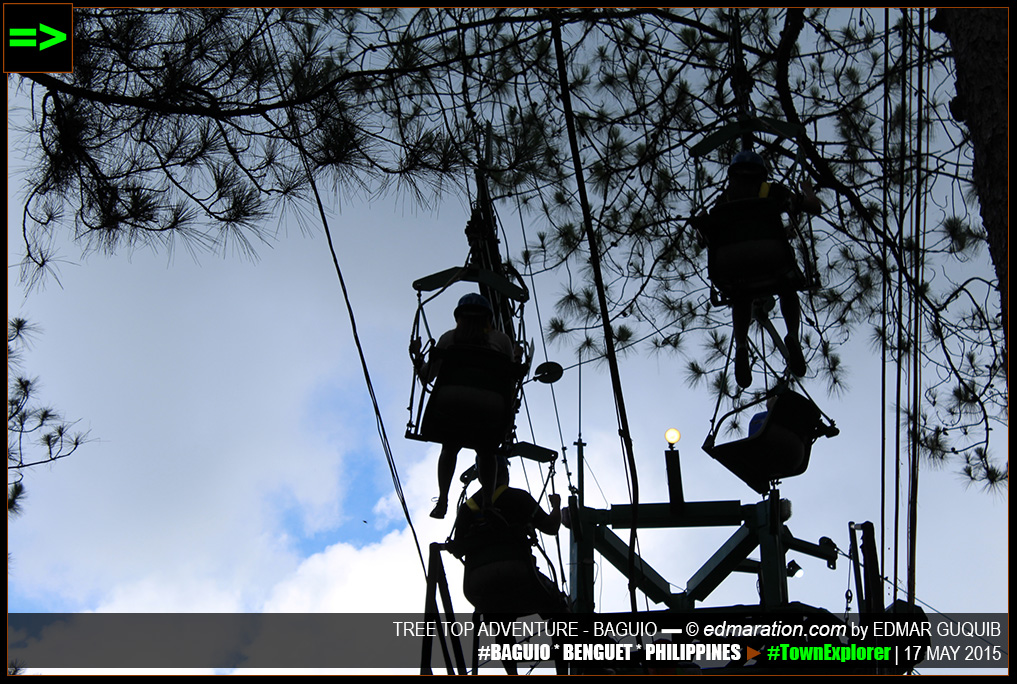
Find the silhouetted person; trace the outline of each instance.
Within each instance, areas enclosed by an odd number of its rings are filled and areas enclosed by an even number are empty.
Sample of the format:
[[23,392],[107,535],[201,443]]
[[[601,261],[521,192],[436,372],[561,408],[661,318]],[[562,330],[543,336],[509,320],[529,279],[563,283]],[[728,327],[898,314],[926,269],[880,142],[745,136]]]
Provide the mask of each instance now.
[[[552,494],[548,496],[552,509],[550,513],[545,512],[527,491],[509,487],[508,459],[497,458],[497,477],[491,501],[485,508],[477,495],[466,501],[457,514],[455,540],[451,549],[465,561],[463,590],[465,595],[479,613],[507,620],[538,613],[543,617],[568,612],[567,602],[552,580],[539,572],[531,547],[536,543],[536,530],[549,535],[557,534],[562,518],[559,495]],[[556,666],[563,668],[565,664],[556,662]]]
[[[798,208],[813,214],[821,213],[822,205],[808,180],[803,180],[801,185],[802,195],[798,196],[783,185],[767,182],[768,171],[764,160],[755,152],[744,150],[733,158],[728,170],[728,185],[718,200],[717,205],[749,199],[764,198],[778,213],[790,213]],[[748,333],[751,321],[753,297],[751,293],[740,292],[730,296],[732,311],[733,334],[735,345],[735,374],[737,383],[744,388],[751,385],[752,375],[748,352]],[[789,283],[777,292],[783,317],[787,328],[787,333],[784,339],[788,354],[788,367],[795,376],[800,377],[805,375],[807,369],[799,339],[800,317],[800,305],[796,289]],[[755,254],[756,259],[766,260],[769,254]],[[755,246],[746,245],[744,249],[751,249]],[[752,258],[749,254],[740,256]]]
[[[456,327],[441,336],[435,346],[435,350],[468,349],[491,350],[503,355],[507,361],[516,361],[518,356],[508,335],[492,327],[493,309],[489,301],[480,294],[467,294],[460,299],[454,312]],[[458,420],[462,435],[479,422],[490,423],[497,428],[508,411],[513,408],[507,404],[515,398],[488,388],[457,384],[442,389],[442,396],[432,395],[431,402],[437,401],[440,411],[452,413],[446,417],[447,424],[455,428]],[[435,518],[444,518],[447,510],[449,492],[455,473],[458,454],[468,440],[457,437],[455,429],[451,429],[449,436],[442,441],[442,448],[438,462],[439,493],[436,504],[430,515]],[[477,452],[477,466],[482,482],[494,480],[495,450],[506,434],[492,434],[484,436],[482,445],[472,445]],[[419,375],[427,383],[439,376],[442,360],[429,358],[426,363],[420,356],[419,342],[415,340],[410,349]],[[485,417],[486,421],[476,421],[477,416]]]

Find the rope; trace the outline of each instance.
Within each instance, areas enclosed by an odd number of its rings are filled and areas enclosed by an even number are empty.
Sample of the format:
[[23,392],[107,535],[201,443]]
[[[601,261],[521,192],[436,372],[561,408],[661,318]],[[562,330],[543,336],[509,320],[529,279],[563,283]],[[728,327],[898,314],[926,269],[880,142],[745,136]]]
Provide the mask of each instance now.
[[[538,501],[542,499],[550,484],[552,493],[554,493],[553,480],[553,476],[555,472],[553,460],[548,466],[548,475],[544,482],[540,494],[536,499]],[[527,420],[530,430],[531,440],[535,443],[536,439],[528,404],[525,393],[521,391],[522,403],[526,413]],[[559,567],[561,571],[562,581],[562,586],[565,586],[564,581],[565,574],[564,567],[564,563],[562,559],[560,541],[556,535],[555,537]],[[556,574],[554,570],[553,565],[544,550],[543,546],[538,537],[537,545],[547,560],[553,574]],[[526,469],[525,459],[522,462],[524,476],[528,491],[530,490],[529,475]]]
[[[376,419],[377,430],[390,471],[395,489],[416,546],[423,571],[426,579],[427,569],[422,550],[402,488],[397,468],[387,436],[382,415],[374,389],[367,361],[357,328],[355,315],[343,274],[337,258],[332,236],[317,187],[311,177],[310,182],[316,201],[335,269],[351,324],[351,330]],[[310,169],[304,157],[305,166],[310,179]]]
[[[896,422],[895,441],[894,547],[894,601],[898,598],[897,592],[900,560],[899,556],[900,542],[900,498],[902,481],[901,468],[901,456],[902,426],[898,416]],[[907,137],[907,122],[905,117],[901,117],[901,122],[899,148],[900,148],[897,191],[899,202],[897,221],[897,253],[902,256],[905,254],[903,228],[906,210],[906,193],[905,189],[906,163],[905,148]],[[903,335],[903,327],[898,321],[897,330],[897,359],[895,385],[896,406],[899,411],[903,380],[903,368],[900,359],[900,352],[905,346]],[[899,318],[903,316],[903,299],[905,276],[903,262],[897,272],[897,310]],[[901,106],[905,100],[908,82],[908,72],[904,69],[900,78]],[[906,32],[902,32],[902,52],[903,64],[907,62],[909,45],[906,41]]]
[[[913,98],[917,118],[914,150],[917,161],[915,168],[915,209],[912,213],[913,226],[912,233],[914,248],[913,267],[915,271],[913,282],[924,282],[924,263],[925,231],[923,225],[926,176],[922,173],[923,145],[928,145],[928,139],[923,136],[924,126],[925,79],[923,69],[925,65],[925,20],[924,9],[919,9],[917,70],[918,82]],[[908,518],[909,550],[908,579],[908,591],[909,603],[913,605],[915,600],[917,552],[918,488],[920,457],[921,375],[921,355],[915,352],[911,356],[912,367],[911,382],[910,420],[912,424],[908,434],[910,439],[910,482],[908,498],[909,513]],[[922,333],[921,302],[919,297],[912,297],[912,348],[918,350]]]
[[[717,392],[717,400],[714,411],[710,421],[710,430],[705,443],[710,443],[716,438],[717,424],[717,416],[724,396],[724,392]],[[728,346],[728,350],[725,362],[725,369],[729,368],[731,359],[732,351],[734,347],[734,340],[733,335]]]
[[[570,491],[575,491],[568,465],[559,410],[553,383],[549,387],[551,393],[556,423],[561,444],[561,453],[566,472],[566,477]],[[539,300],[534,275],[530,272],[530,288],[537,316],[545,362],[549,360],[546,339],[539,307]],[[520,394],[525,411],[532,441],[536,443],[535,431],[525,392],[520,387]],[[522,215],[522,208],[516,195],[517,213],[524,245],[528,243],[528,239]],[[502,237],[506,246],[506,251],[510,251],[508,236],[492,202],[491,210],[501,231]],[[554,462],[549,465],[548,472],[541,493],[537,498],[538,502],[542,498],[550,483],[553,489]],[[557,556],[562,579],[561,586],[565,587],[565,576],[564,563],[562,559],[560,539],[556,535]],[[557,574],[538,537],[537,545],[545,557],[553,574]],[[519,340],[525,341],[522,331],[523,324],[521,320]],[[529,490],[529,482],[524,463],[523,471],[527,481],[527,487]],[[519,315],[521,319],[522,314],[520,305]],[[557,583],[556,578],[551,577]]]
[[633,515],[630,537],[630,551],[628,568],[630,601],[633,612],[637,612],[636,585],[634,581],[638,526],[637,517],[639,495],[635,461],[620,381],[620,377],[608,311],[607,301],[590,207],[585,185],[576,128],[567,78],[559,13],[553,13],[552,18],[552,31],[556,57],[561,97],[587,239],[590,251],[590,259],[597,291],[611,376],[620,436],[627,461],[627,472],[630,478],[630,484]]
[[[569,488],[573,493],[572,476],[568,464],[560,415],[554,384],[549,385],[561,449],[563,463]],[[529,274],[531,292],[540,332],[541,345],[545,362],[549,361],[549,357],[546,338],[540,310],[535,278],[531,270]],[[522,208],[517,194],[516,198],[517,212],[524,244],[528,244],[528,239],[522,215]]]
[[[920,604],[933,613],[942,617],[949,618],[951,622],[956,622],[951,613],[944,613],[925,601],[916,597],[914,603]],[[902,588],[899,583],[880,573],[879,578],[883,584],[894,584],[896,589]],[[839,546],[835,549],[841,556],[853,562],[851,554],[844,552]],[[859,554],[858,564],[864,569],[865,565]],[[982,637],[976,635],[975,638],[981,639],[986,643],[990,643]],[[848,573],[850,578],[851,572],[849,566]],[[848,585],[852,584],[849,578]]]
[[[732,25],[731,38],[732,63],[731,70],[731,85],[738,109],[738,117],[740,121],[748,121],[754,118],[754,108],[751,98],[752,81],[745,63],[742,47],[742,38],[740,10],[736,8],[730,16]],[[747,130],[743,135],[742,148],[746,150],[751,149],[754,134]]]
[[[362,343],[360,339],[353,307],[337,256],[332,235],[323,203],[308,160],[308,154],[302,143],[302,138],[297,126],[298,119],[292,111],[288,111],[293,130],[291,136],[266,114],[262,114],[297,150],[307,178],[315,199],[316,206],[323,228],[350,322],[352,335],[358,354],[375,417],[379,436],[391,474],[394,487],[415,543],[422,570],[426,581],[427,577],[427,565],[422,552],[422,548],[409,511],[402,488],[397,468],[387,436],[382,415],[374,389]],[[269,32],[269,38],[276,56],[278,53],[273,36]],[[278,84],[282,91],[282,83]]]
[[[881,412],[880,431],[880,563],[880,576],[886,575],[886,510],[887,488],[887,453],[886,446],[887,430],[886,413],[885,409]],[[889,83],[884,79],[883,90],[883,143],[884,158],[889,158],[889,136],[888,123],[890,119]],[[881,406],[887,406],[887,372],[886,368],[887,352],[887,339],[885,334],[880,336],[881,366]],[[887,305],[889,297],[889,288],[888,279],[884,276],[881,280],[882,309],[881,316],[881,330],[887,330]],[[884,73],[889,73],[889,61],[888,38],[890,29],[889,9],[884,9]],[[886,208],[889,204],[889,183],[884,183],[882,187],[882,209],[881,214],[884,235],[888,235],[888,220]],[[888,256],[885,239],[881,244],[881,262],[886,265]]]

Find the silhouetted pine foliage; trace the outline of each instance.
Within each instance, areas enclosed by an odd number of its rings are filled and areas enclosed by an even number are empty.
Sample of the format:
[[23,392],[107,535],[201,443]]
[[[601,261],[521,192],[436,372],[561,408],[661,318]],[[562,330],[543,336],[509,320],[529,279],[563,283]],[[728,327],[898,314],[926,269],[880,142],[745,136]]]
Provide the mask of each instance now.
[[21,362],[24,351],[35,329],[26,319],[15,318],[8,320],[8,515],[15,516],[22,512],[25,495],[24,476],[28,469],[57,461],[70,456],[87,440],[87,433],[73,431],[73,423],[66,422],[55,409],[39,404],[39,380],[22,374]]
[[[943,36],[928,29],[925,13],[880,10],[670,9],[173,9],[77,9],[74,74],[26,74],[15,81],[31,100],[29,153],[38,161],[24,203],[25,278],[32,280],[52,264],[51,235],[68,225],[86,250],[109,251],[146,245],[254,252],[282,204],[307,202],[311,177],[338,195],[398,189],[428,203],[447,193],[464,193],[476,169],[483,166],[502,214],[523,211],[530,230],[521,263],[530,273],[553,270],[562,276],[557,313],[545,332],[589,358],[600,350],[600,323],[551,35],[552,20],[561,21],[582,166],[592,206],[594,243],[604,269],[610,319],[621,343],[680,354],[688,381],[737,405],[745,399],[728,373],[730,311],[711,305],[705,247],[688,221],[714,203],[725,181],[727,162],[742,144],[736,137],[698,159],[689,148],[746,114],[800,125],[797,139],[757,132],[753,143],[785,186],[811,177],[826,208],[822,215],[800,225],[800,255],[816,263],[822,287],[803,294],[803,341],[811,375],[838,393],[851,385],[838,351],[852,336],[870,340],[922,387],[917,440],[931,459],[957,458],[973,481],[1005,483],[1008,468],[989,455],[989,431],[1006,420],[1007,382],[999,281],[985,277],[984,230],[972,190],[972,147],[965,129],[951,118],[955,63]],[[776,355],[755,328],[752,335],[759,357]]]

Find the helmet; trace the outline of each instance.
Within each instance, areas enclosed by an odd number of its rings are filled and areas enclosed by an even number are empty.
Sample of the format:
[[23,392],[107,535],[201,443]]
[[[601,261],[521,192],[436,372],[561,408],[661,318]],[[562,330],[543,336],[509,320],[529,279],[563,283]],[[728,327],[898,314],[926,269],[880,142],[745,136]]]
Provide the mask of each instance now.
[[457,316],[461,313],[468,313],[483,312],[490,316],[493,316],[493,309],[489,301],[482,295],[475,293],[470,293],[461,297],[453,314]]
[[729,174],[750,175],[768,175],[768,168],[766,163],[760,155],[750,150],[742,150],[732,158],[729,168]]

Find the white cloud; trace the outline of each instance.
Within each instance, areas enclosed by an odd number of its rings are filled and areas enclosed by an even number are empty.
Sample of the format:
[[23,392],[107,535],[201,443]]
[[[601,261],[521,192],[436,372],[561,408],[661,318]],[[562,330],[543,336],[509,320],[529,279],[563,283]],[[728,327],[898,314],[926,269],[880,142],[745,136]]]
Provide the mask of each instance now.
[[[349,500],[390,485],[335,275],[321,236],[301,237],[292,232],[254,264],[206,257],[201,265],[143,253],[88,259],[87,265],[64,268],[63,283],[23,300],[9,268],[9,314],[22,312],[44,329],[26,360],[27,371],[42,376],[44,397],[97,438],[68,460],[29,475],[26,514],[9,524],[9,601],[39,610],[345,612],[422,611],[425,585],[416,547],[392,492],[365,503],[376,538],[360,546],[334,532],[352,516]],[[426,559],[428,543],[445,539],[453,520],[433,521],[427,516],[436,488],[437,448],[401,439],[411,373],[405,351],[415,303],[411,280],[462,262],[464,211],[458,206],[441,218],[396,215],[389,208],[367,207],[340,214],[332,223],[406,495]],[[997,550],[1007,534],[1005,504],[961,488],[949,473],[933,473],[922,481],[919,593],[941,610],[1006,610],[1006,560]],[[623,358],[622,371],[644,502],[665,500],[662,430],[673,425],[681,429],[685,492],[689,500],[757,498],[700,450],[714,404],[683,385],[675,358]],[[858,381],[850,398],[820,403],[844,429],[840,439],[818,442],[809,473],[782,486],[796,505],[791,530],[810,542],[826,534],[846,548],[847,521],[878,520],[878,392]],[[570,471],[577,473],[575,438],[581,426],[588,447],[587,504],[598,508],[628,500],[606,369],[590,364],[583,371],[583,426],[578,425],[577,371],[571,369],[557,387]],[[733,529],[641,533],[641,551],[655,568],[680,587]],[[834,573],[812,561],[806,585],[792,585],[793,598],[841,609],[848,568],[843,560]],[[527,386],[538,443],[558,447],[558,430],[546,388]],[[628,610],[628,593],[619,572],[599,564],[597,604],[605,610]],[[753,586],[743,577],[717,590],[716,602],[753,602]],[[457,611],[469,611],[460,593],[461,566],[444,556]],[[978,581],[957,583],[957,560],[978,564]],[[299,542],[311,533],[325,538],[319,551],[305,557]],[[17,260],[17,236],[9,230],[9,263]],[[558,492],[565,490],[565,466],[558,463]],[[859,374],[870,373],[867,358],[859,353]],[[431,324],[442,329],[451,322],[438,313]],[[525,487],[520,471],[513,468],[513,483]],[[462,452],[459,473],[469,464],[470,453]],[[520,433],[529,440],[528,423],[520,420]],[[532,469],[529,488],[536,490],[538,477]]]
[[270,589],[261,612],[278,613],[326,612],[337,613],[407,612],[422,613],[425,582],[409,530],[388,533],[379,543],[359,548],[343,543],[334,544],[324,551],[305,559],[295,571]]

